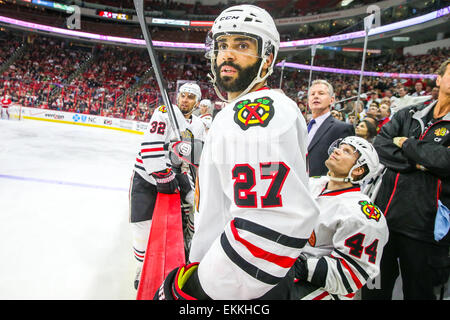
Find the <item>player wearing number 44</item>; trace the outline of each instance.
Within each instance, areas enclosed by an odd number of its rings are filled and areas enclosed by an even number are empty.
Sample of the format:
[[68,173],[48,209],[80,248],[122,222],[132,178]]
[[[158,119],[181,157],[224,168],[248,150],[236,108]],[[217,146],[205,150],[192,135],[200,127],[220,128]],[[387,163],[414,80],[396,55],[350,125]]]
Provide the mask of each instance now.
[[379,162],[377,153],[371,144],[361,137],[350,136],[343,139],[339,139],[330,146],[328,159],[324,162],[329,171],[327,176],[310,178],[310,188],[320,208],[319,220],[310,238],[301,255],[294,266],[296,281],[294,288],[294,294],[300,299],[316,300],[353,299],[356,292],[367,282],[369,278],[373,279],[378,275],[381,257],[389,234],[385,218],[382,212],[370,201],[369,197],[362,193],[358,184],[368,180],[376,173]]
[[207,41],[208,53],[211,63],[212,81],[217,93],[227,104],[217,115],[208,133],[200,161],[196,194],[195,230],[189,258],[191,263],[174,269],[167,277],[155,295],[155,299],[290,299],[289,286],[293,286],[293,265],[312,232],[319,213],[318,208],[308,190],[308,176],[306,170],[306,150],[307,134],[306,123],[295,102],[278,90],[272,90],[266,86],[266,79],[272,73],[280,43],[280,38],[273,19],[267,11],[252,5],[240,5],[227,8],[216,18]]

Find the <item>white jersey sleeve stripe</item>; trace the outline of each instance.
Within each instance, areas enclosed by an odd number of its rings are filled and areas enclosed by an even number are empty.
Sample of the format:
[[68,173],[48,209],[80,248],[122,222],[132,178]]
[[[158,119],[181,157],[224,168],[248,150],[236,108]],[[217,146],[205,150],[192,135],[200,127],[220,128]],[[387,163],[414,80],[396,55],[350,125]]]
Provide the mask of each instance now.
[[[347,270],[351,277],[351,278],[357,289],[360,289],[363,285],[358,277],[343,258],[335,257],[332,254],[331,257],[336,259],[339,263],[337,264],[340,275],[347,290],[348,290],[346,283],[348,283],[346,279],[344,278],[347,278],[342,270],[341,264]],[[356,291],[352,289],[348,292],[351,293]]]
[[[138,154],[140,155],[142,159],[155,158],[163,157],[165,156],[164,149],[164,142],[162,141],[156,141],[152,142],[145,142],[141,144],[142,148],[140,153]],[[147,146],[154,146],[150,148],[143,148]]]
[[[348,292],[346,293],[350,293],[354,292],[343,270],[342,265],[343,264],[345,264],[345,261],[341,258],[337,258],[333,257],[332,255],[332,258],[335,258],[337,270],[341,279],[345,289]],[[353,272],[349,269],[347,269],[350,273],[353,277]]]
[[262,249],[241,237],[239,235],[238,231],[235,226],[234,221],[232,221],[230,225],[233,235],[235,240],[239,242],[247,248],[253,256],[273,263],[283,268],[290,268],[294,264],[296,259],[286,256],[280,256]]
[[142,141],[141,146],[156,145],[163,145],[166,143],[163,141],[155,141],[151,142],[143,142]]
[[282,245],[294,248],[300,249],[304,247],[307,241],[307,239],[296,238],[285,235],[263,226],[248,220],[236,217],[234,220],[234,225],[236,228],[248,231],[258,235],[262,237]]
[[356,261],[347,255],[335,248],[334,251],[340,255],[341,257],[354,266],[355,270],[356,268],[357,270],[366,281],[368,280],[370,276],[367,273]]
[[221,245],[224,251],[230,260],[235,263],[238,267],[251,276],[256,279],[267,284],[271,285],[275,285],[279,283],[282,279],[281,277],[277,277],[267,273],[260,269],[255,266],[244,259],[233,249],[225,234],[226,233],[222,233],[221,238]]

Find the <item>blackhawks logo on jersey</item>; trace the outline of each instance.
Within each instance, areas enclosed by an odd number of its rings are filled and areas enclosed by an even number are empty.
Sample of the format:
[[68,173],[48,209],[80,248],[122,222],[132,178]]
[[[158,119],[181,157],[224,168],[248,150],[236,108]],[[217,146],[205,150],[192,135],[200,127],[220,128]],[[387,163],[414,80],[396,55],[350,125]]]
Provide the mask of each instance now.
[[377,221],[378,222],[381,216],[381,212],[379,208],[375,205],[374,204],[364,200],[358,202],[361,207],[361,209],[363,213],[367,218],[368,219],[373,219]]
[[439,128],[434,131],[435,136],[442,136],[440,137],[446,136],[449,132],[444,126],[443,128]]
[[253,101],[248,99],[239,101],[235,105],[233,109],[235,112],[234,117],[234,121],[242,128],[240,129],[246,130],[251,127],[256,126],[266,127],[274,115],[273,100],[269,97],[261,97],[263,98],[258,98]]

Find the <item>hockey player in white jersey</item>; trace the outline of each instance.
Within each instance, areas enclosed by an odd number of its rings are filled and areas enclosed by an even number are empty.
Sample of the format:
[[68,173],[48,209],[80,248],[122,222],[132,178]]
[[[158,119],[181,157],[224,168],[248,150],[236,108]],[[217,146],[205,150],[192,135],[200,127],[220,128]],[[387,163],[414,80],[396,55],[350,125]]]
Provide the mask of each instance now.
[[[189,126],[189,130],[192,134],[192,137],[198,142],[190,144],[191,148],[191,153],[196,153],[192,148],[202,148],[202,145],[206,137],[206,128],[201,118],[192,113],[199,107],[201,96],[201,89],[199,85],[193,82],[187,82],[180,87],[178,91],[177,104]],[[181,204],[185,245],[186,256],[188,256],[192,237],[194,232],[194,220],[193,197],[193,192],[192,192],[189,199],[182,197]],[[189,180],[192,191],[194,188],[194,181],[187,163],[185,162],[180,166],[184,167],[177,171],[179,177],[180,170],[189,175]]]
[[192,113],[199,107],[201,96],[201,90],[199,86],[195,83],[191,82],[187,82],[180,87],[177,101],[179,109],[180,109],[189,125],[191,131],[195,139],[199,140],[204,141],[206,132],[203,122],[199,117]]
[[202,99],[204,100],[201,100],[199,105],[200,113],[200,118],[203,122],[206,128],[206,131],[208,131],[211,125],[213,118],[211,113],[212,111],[212,104],[211,100],[207,99]]
[[330,147],[329,156],[325,163],[329,171],[327,176],[310,178],[311,193],[315,197],[320,209],[319,220],[310,238],[301,255],[294,266],[297,280],[293,290],[299,299],[316,300],[324,300],[353,299],[357,291],[366,283],[369,278],[373,279],[378,275],[380,262],[384,247],[388,239],[388,231],[385,217],[378,207],[372,203],[369,197],[361,192],[359,184],[370,179],[375,174],[379,164],[378,156],[372,145],[364,139],[356,136],[351,136],[343,139],[339,139]]
[[216,117],[206,139],[200,162],[196,195],[195,231],[189,258],[191,263],[175,269],[170,273],[155,294],[156,299],[286,299],[288,291],[282,285],[293,280],[288,274],[313,230],[319,213],[318,208],[309,192],[305,158],[307,138],[306,123],[295,103],[280,91],[266,87],[266,79],[272,73],[280,42],[279,34],[272,18],[264,9],[251,5],[238,5],[224,10],[216,19],[212,27],[208,56],[211,61],[212,80],[218,94],[228,103]]
[[[130,203],[130,217],[133,239],[133,249],[137,264],[136,280],[134,284],[137,289],[150,231],[153,212],[158,192],[167,194],[180,192],[183,212],[185,213],[183,219],[185,230],[186,244],[190,245],[193,231],[193,219],[191,210],[193,202],[193,182],[186,170],[181,172],[182,161],[177,166],[173,166],[169,152],[171,142],[177,138],[175,130],[170,124],[168,111],[165,106],[160,106],[154,112],[150,120],[148,129],[145,133],[136,157],[129,195]],[[177,106],[173,108],[182,138],[192,138],[197,135],[204,139],[205,132],[203,124],[198,118],[192,122],[192,112],[198,104],[201,98],[201,92],[199,86],[194,83],[186,83],[178,89]]]

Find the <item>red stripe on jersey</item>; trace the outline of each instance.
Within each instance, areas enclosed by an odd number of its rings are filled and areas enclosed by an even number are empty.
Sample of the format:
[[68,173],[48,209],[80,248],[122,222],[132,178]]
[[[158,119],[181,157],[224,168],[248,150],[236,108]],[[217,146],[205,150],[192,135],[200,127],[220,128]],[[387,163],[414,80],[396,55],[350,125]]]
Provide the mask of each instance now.
[[339,259],[344,267],[348,270],[353,280],[353,281],[359,290],[362,286],[363,286],[356,275],[347,263],[343,258],[335,257],[332,254],[331,256],[332,258]]
[[246,240],[240,237],[236,228],[234,224],[234,219],[230,224],[233,235],[235,239],[246,247],[250,251],[253,256],[266,260],[284,268],[289,268],[295,263],[296,259],[290,257],[277,255],[264,250],[252,244]]
[[137,158],[136,157],[136,161],[139,163],[143,164],[143,161],[141,159]]
[[385,210],[384,213],[385,217],[387,213],[391,202],[396,191],[397,187],[397,185],[400,173],[397,173],[394,185],[394,188],[392,192],[389,200]]
[[162,147],[158,147],[160,148],[154,148],[142,149],[141,151],[142,153],[147,152],[163,151],[164,151],[164,148]]
[[326,187],[324,187],[324,188],[319,196],[334,196],[342,194],[349,192],[356,192],[361,191],[360,187],[359,186],[357,187],[350,187],[350,188],[333,191],[328,191],[330,192],[323,193],[326,189]]
[[139,254],[135,252],[134,251],[135,256],[142,259],[144,258],[144,255]]
[[321,300],[327,296],[329,295],[329,293],[325,291],[325,292],[322,293],[316,297],[311,300]]

